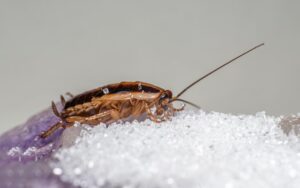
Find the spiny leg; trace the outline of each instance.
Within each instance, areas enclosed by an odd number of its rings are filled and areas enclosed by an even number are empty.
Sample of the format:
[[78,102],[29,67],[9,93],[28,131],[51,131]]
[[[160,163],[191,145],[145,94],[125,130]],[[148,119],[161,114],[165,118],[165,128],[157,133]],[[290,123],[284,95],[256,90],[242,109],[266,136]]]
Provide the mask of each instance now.
[[[106,117],[106,120],[113,119],[118,119],[118,112],[114,110],[110,110],[87,118],[86,117],[74,116],[70,118],[68,118],[69,122],[71,120],[75,122],[76,121],[81,123],[92,124],[103,122],[103,124]],[[72,126],[74,124],[72,123],[68,123],[66,124],[61,121],[52,126],[48,130],[44,132],[39,136],[42,138],[46,138],[53,134],[54,132],[60,128],[64,128],[64,129]]]
[[43,132],[42,133],[40,136],[42,138],[46,138],[51,135],[58,129],[65,126],[63,124],[60,120],[60,122],[56,123],[54,126],[50,127],[47,131]]
[[163,120],[170,120],[173,115],[174,117],[175,112],[181,111],[183,110],[185,106],[184,105],[180,108],[177,108],[179,109],[173,107],[172,104],[168,103],[170,104],[167,104],[168,108],[167,110],[163,110],[162,108],[157,107],[157,109],[159,109],[164,112],[159,112],[162,114],[161,117]]
[[119,114],[120,113],[116,110],[110,109],[112,110],[108,110],[98,114],[86,118],[86,121],[97,121],[97,123],[101,123],[99,122],[105,123],[111,121],[116,121],[120,118]]
[[121,111],[120,106],[116,105],[118,104],[112,103],[111,106],[113,109],[120,111],[120,109]]
[[132,106],[132,109],[131,116],[136,117],[140,116],[144,111],[146,106],[146,102],[144,101],[137,101],[139,100],[136,101],[134,106]]
[[163,112],[159,117],[164,121],[171,120],[171,118],[170,117],[174,115],[170,110],[163,110]]
[[151,120],[157,123],[159,123],[163,121],[162,119],[156,118],[158,117],[154,115],[151,111],[148,105],[148,104],[145,103],[145,107],[146,111],[147,114],[150,119]]
[[120,117],[120,113],[116,110],[108,110],[103,112],[102,112],[89,117],[75,116],[73,116],[66,118],[67,123],[68,122],[78,122],[83,124],[96,125],[100,123],[111,123],[118,120]]
[[62,106],[65,106],[66,101],[63,95],[60,95],[61,102]]
[[172,112],[169,110],[164,110],[162,115],[160,116],[164,121],[171,120],[171,118],[169,117],[173,116]]
[[74,95],[69,92],[66,92],[66,96],[67,94],[70,98],[74,98]]
[[131,112],[131,108],[132,109],[128,104],[124,103],[124,104],[120,106],[120,117],[124,117],[125,118],[129,116],[130,116]]
[[57,108],[54,102],[52,100],[51,107],[52,105],[52,110],[53,112],[56,116],[61,118],[61,116],[57,109]]

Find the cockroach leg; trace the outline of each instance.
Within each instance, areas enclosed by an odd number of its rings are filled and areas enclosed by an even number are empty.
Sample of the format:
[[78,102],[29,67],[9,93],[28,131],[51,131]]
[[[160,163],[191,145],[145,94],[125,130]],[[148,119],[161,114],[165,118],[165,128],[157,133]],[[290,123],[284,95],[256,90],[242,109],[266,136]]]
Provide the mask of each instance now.
[[67,94],[70,98],[74,98],[74,95],[69,92],[66,92],[66,96]]
[[163,121],[164,120],[159,119],[154,115],[150,112],[151,113],[147,113],[148,117],[153,121],[157,123],[159,123]]
[[131,115],[131,108],[128,108],[128,105],[125,103],[123,103],[120,107],[119,112],[120,110],[120,117],[128,117],[129,115],[130,113]]
[[120,112],[116,110],[108,110],[99,114],[95,115],[94,119],[99,123],[102,122],[107,122],[106,126],[107,125],[108,127],[108,124],[112,123],[120,119]]
[[61,118],[61,116],[57,109],[57,108],[54,102],[52,100],[52,110],[53,112],[56,116]]
[[155,105],[156,107],[156,112],[154,112],[158,115],[162,115],[164,113],[164,109],[159,105]]
[[113,103],[111,106],[113,109],[120,110],[118,106],[117,105]]
[[173,110],[169,110],[167,111],[166,111],[164,115],[167,120],[170,120],[173,115],[174,115],[174,111]]
[[145,101],[136,101],[135,108],[134,106],[133,110],[131,114],[133,117],[137,117],[143,112],[146,107],[146,105],[147,105]]
[[62,106],[65,106],[66,101],[63,95],[60,95],[61,102]]
[[101,122],[107,122],[111,123],[119,119],[120,117],[120,113],[116,110],[109,110],[96,114],[92,116],[87,117],[77,116],[68,117],[66,120],[66,121],[71,122],[77,122],[85,124],[96,125],[100,123]]
[[168,110],[164,110],[162,114],[159,116],[161,120],[162,119],[164,121],[170,120],[171,119],[170,116],[171,114],[169,108]]
[[129,101],[132,106],[134,106],[135,105],[133,100],[131,96],[129,100]]
[[112,120],[113,122],[119,120],[120,118],[120,112],[116,110],[109,110],[109,117],[111,118],[111,122]]
[[63,122],[61,121],[57,123],[53,126],[51,127],[46,131],[44,132],[39,136],[42,138],[46,138],[51,135],[58,129],[62,127],[64,127]]
[[149,118],[153,121],[157,123],[159,123],[163,121],[162,119],[156,118],[158,117],[154,115],[151,111],[148,105],[146,103],[145,106],[146,112]]

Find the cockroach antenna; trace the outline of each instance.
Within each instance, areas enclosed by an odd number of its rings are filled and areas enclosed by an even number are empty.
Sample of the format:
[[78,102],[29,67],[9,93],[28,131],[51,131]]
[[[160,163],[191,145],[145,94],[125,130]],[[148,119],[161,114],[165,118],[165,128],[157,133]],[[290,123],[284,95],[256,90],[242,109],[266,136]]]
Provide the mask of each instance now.
[[176,94],[178,95],[171,100],[174,101],[179,100],[183,102],[186,102],[181,99],[179,99],[180,96],[186,92],[186,91],[199,82],[212,74],[224,67],[233,62],[239,58],[260,47],[264,45],[264,43],[262,43],[252,48],[245,52],[234,58],[217,68],[200,78],[195,81],[182,90],[179,94]]
[[177,98],[177,99],[172,100],[171,102],[176,101],[180,101],[190,105],[196,108],[200,109],[202,107],[198,106],[198,105],[186,100]]

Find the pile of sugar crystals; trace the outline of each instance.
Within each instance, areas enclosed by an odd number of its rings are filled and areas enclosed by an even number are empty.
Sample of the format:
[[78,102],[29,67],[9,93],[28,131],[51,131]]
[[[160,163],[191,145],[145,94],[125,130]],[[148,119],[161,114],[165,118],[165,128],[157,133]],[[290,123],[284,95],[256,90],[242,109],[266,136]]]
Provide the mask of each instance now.
[[191,188],[218,187],[232,188],[237,187],[300,187],[300,147],[299,138],[293,134],[286,136],[278,125],[280,118],[268,116],[263,112],[252,115],[233,115],[214,112],[207,112],[201,111],[186,111],[179,113],[169,121],[158,124],[148,120],[141,122],[116,123],[106,128],[103,124],[90,129],[87,125],[81,130],[80,135],[72,146],[60,149],[54,157],[58,160],[52,163],[53,173],[59,176],[63,181],[70,182],[74,185],[86,188],[107,187],[142,188],[150,187],[161,188],[174,188],[187,187]]

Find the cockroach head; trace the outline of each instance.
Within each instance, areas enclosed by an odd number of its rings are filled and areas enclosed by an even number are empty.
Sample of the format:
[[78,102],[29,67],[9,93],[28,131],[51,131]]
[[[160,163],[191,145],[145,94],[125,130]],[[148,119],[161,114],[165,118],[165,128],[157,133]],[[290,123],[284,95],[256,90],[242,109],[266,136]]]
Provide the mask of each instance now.
[[161,95],[159,100],[160,104],[162,104],[164,106],[168,104],[172,98],[173,95],[171,91],[169,90],[165,90]]
[[171,99],[173,95],[171,91],[169,90],[167,90],[163,93],[165,93],[165,97]]

